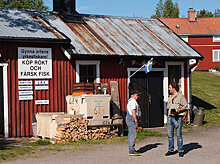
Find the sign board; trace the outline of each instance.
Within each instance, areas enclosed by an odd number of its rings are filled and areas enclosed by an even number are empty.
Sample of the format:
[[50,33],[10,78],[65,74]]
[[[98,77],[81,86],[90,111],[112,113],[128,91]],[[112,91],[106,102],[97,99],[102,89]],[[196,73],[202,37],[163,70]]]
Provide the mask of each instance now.
[[19,95],[33,95],[33,91],[19,91]]
[[49,88],[49,86],[47,85],[45,86],[35,86],[35,90],[48,90]]
[[19,83],[18,81],[19,85],[32,85],[32,81],[19,81]]
[[35,103],[37,105],[49,104],[49,100],[36,100]]
[[30,96],[19,96],[19,100],[33,100],[33,96],[32,95]]
[[36,86],[37,85],[41,85],[48,84],[48,80],[44,81],[35,81]]
[[23,47],[18,47],[18,79],[47,79],[52,78],[52,49],[50,48],[43,48]]
[[19,90],[32,90],[34,88],[31,86],[19,86]]

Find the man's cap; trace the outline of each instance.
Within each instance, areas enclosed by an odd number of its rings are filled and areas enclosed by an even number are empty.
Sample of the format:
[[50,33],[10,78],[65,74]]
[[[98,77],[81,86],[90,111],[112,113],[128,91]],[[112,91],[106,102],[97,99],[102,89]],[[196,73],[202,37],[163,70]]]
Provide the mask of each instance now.
[[131,95],[137,94],[140,95],[141,93],[140,92],[136,90],[132,90],[131,93]]

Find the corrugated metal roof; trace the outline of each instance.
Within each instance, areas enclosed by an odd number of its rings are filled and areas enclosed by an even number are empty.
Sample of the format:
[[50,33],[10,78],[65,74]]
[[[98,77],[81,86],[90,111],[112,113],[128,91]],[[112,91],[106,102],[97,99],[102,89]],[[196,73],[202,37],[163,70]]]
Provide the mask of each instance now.
[[125,55],[148,56],[154,57],[159,56],[166,57],[170,56],[181,57],[187,57],[191,58],[196,57],[201,57],[199,53],[198,53],[182,40],[175,34],[157,19],[133,18],[121,17],[99,16],[84,15],[83,18],[86,21],[83,23],[68,23],[64,24],[63,21],[58,18],[49,20],[52,25],[56,27],[71,39],[71,43],[73,46],[73,52],[76,54],[108,55]]
[[24,38],[43,39],[67,39],[60,35],[59,33],[52,29],[46,24],[38,18],[32,16],[33,11],[28,10],[10,9],[4,8],[0,8],[0,38],[12,38],[16,39],[17,38],[21,38],[26,39]]
[[[190,22],[189,23],[188,18],[159,18],[159,19],[172,29],[175,33],[180,34],[192,34],[197,35],[195,34],[202,35],[220,35],[220,17],[216,17],[212,18],[196,18],[196,21],[194,22]],[[179,28],[175,28],[178,24]]]
[[157,19],[136,18],[118,17],[104,16],[78,15],[84,19],[84,23],[65,23],[58,17],[56,13],[36,11],[9,9],[1,8],[0,13],[0,37],[6,36],[9,37],[38,38],[64,39],[66,40],[70,39],[73,53],[81,55],[125,55],[146,56],[157,57],[155,56],[166,57],[186,57],[191,58],[200,57],[202,56],[198,53],[175,34]]

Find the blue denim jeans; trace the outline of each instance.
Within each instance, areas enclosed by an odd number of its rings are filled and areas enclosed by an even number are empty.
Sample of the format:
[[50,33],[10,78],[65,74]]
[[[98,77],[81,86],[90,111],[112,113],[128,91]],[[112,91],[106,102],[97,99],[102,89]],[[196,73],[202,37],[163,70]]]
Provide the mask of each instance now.
[[135,149],[135,142],[137,134],[137,133],[136,129],[134,125],[134,122],[129,120],[130,119],[126,119],[126,121],[128,128],[128,139],[129,153],[134,153]]
[[167,125],[168,133],[169,149],[170,152],[174,152],[174,129],[176,129],[177,140],[178,152],[183,152],[183,146],[182,129],[182,121],[183,123],[182,117],[179,116],[175,118],[170,116],[169,115]]

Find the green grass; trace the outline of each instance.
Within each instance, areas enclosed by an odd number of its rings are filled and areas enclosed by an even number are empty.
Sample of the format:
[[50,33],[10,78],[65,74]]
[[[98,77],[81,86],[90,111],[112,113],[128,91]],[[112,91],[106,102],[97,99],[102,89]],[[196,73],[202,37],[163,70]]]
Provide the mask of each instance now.
[[203,125],[204,126],[208,126],[218,124],[220,124],[220,76],[217,76],[213,74],[206,72],[198,72],[196,71],[192,73],[192,95],[196,97],[195,101],[193,103],[201,104],[202,105],[206,108],[205,113],[205,121],[208,122]]
[[17,157],[29,154],[32,154],[33,152],[33,148],[29,147],[23,147],[11,146],[7,146],[5,147],[0,147],[0,162],[8,160],[17,158]]
[[154,136],[163,137],[168,135],[164,134],[163,134],[156,131],[147,130],[143,129],[139,129],[141,130],[137,130],[137,139],[141,139],[139,140],[144,139],[147,137],[152,136]]

